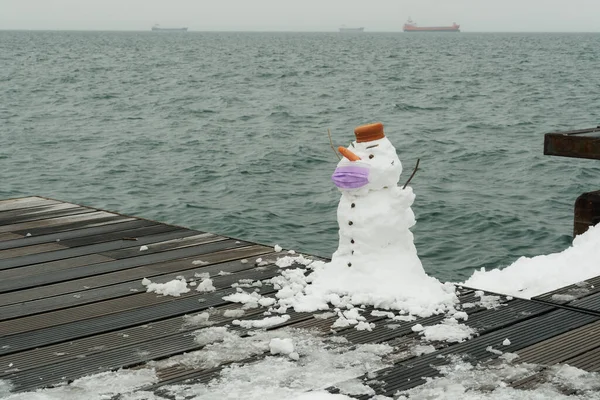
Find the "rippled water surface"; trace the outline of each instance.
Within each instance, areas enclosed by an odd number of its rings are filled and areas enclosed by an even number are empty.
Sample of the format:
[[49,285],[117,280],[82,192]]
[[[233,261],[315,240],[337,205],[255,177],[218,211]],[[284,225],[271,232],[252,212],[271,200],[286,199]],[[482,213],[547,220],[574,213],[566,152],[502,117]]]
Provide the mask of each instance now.
[[41,195],[241,238],[327,256],[337,247],[336,209],[339,193],[329,180],[336,163],[326,132],[330,127],[335,145],[348,145],[356,125],[382,120],[404,164],[404,181],[419,157],[422,165],[411,183],[418,197],[413,207],[418,221],[413,231],[426,270],[439,278],[457,280],[469,275],[474,268],[505,266],[521,255],[533,255],[561,250],[571,242],[573,203],[579,193],[599,189],[600,165],[595,161],[543,156],[543,134],[550,131],[592,127],[600,123],[600,34],[376,34],[218,33],[0,32],[0,198]]

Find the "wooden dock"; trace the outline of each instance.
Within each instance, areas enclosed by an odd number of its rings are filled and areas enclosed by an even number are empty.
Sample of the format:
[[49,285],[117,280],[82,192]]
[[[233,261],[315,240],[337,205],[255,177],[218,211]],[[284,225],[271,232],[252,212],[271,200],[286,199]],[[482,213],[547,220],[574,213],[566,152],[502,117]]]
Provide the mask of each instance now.
[[[222,299],[236,290],[231,286],[242,279],[267,280],[278,274],[279,269],[274,263],[278,255],[272,247],[40,197],[0,200],[0,380],[10,380],[15,391],[28,391],[67,382],[82,376],[123,368],[135,368],[150,360],[156,360],[200,349],[190,333],[199,327],[186,324],[186,315],[210,310],[213,326],[227,326],[243,333],[244,329],[231,325],[232,319],[224,316],[223,311],[240,307]],[[291,319],[274,328],[289,327],[311,329],[323,335],[339,335],[354,343],[389,343],[399,350],[394,366],[378,372],[376,379],[363,378],[377,393],[389,396],[424,383],[424,377],[438,375],[435,367],[448,361],[439,355],[462,354],[474,362],[492,360],[498,356],[486,350],[490,346],[498,347],[506,337],[512,342],[501,351],[518,353],[520,361],[545,365],[564,363],[590,371],[600,371],[600,277],[529,300],[514,299],[499,295],[500,306],[493,310],[480,306],[466,308],[470,318],[464,323],[477,330],[478,336],[461,344],[435,343],[436,352],[417,357],[401,352],[418,342],[418,336],[410,329],[416,322],[425,326],[439,323],[443,316],[425,318],[390,329],[382,317],[364,315],[377,326],[371,331],[358,331],[352,328],[331,330],[333,319],[316,319],[312,313],[289,313]],[[141,279],[148,278],[155,282],[166,282],[180,276],[193,280],[196,273],[210,273],[216,291],[211,293],[189,292],[176,297],[147,293]],[[161,392],[161,386],[192,380],[206,382],[219,375],[220,367],[207,370],[178,366],[158,370],[160,382],[149,389]],[[461,288],[460,302],[478,304],[475,289]],[[541,373],[525,382],[514,382],[515,387],[531,388],[543,381]],[[265,309],[249,309],[241,319],[259,319]],[[275,288],[265,284],[259,289],[262,296],[274,296]],[[257,269],[255,261],[259,257],[269,262]],[[261,359],[260,354],[246,361]],[[331,391],[337,391],[333,381]]]

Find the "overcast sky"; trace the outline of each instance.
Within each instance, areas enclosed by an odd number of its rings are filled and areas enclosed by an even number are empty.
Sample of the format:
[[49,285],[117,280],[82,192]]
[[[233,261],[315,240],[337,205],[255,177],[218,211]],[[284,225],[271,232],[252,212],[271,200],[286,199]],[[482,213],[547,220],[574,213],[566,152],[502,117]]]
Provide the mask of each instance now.
[[148,30],[155,22],[164,27],[188,26],[190,30],[205,31],[209,30],[294,31],[334,31],[343,25],[350,27],[364,27],[368,31],[400,31],[404,22],[410,15],[420,26],[460,24],[464,32],[501,31],[519,31],[600,32],[600,0],[0,0],[0,29],[136,30]]

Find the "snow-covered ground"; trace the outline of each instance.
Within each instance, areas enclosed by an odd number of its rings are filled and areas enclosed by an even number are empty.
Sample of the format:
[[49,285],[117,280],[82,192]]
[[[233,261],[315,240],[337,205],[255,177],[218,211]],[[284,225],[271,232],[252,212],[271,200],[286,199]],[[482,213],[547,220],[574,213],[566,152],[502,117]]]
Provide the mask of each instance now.
[[[196,332],[196,340],[204,349],[158,362],[152,362],[142,369],[101,373],[76,380],[69,385],[27,393],[9,394],[7,383],[0,381],[0,397],[6,400],[160,400],[174,399],[199,400],[229,399],[260,400],[348,400],[357,395],[368,395],[372,400],[399,399],[483,399],[506,400],[575,399],[587,400],[600,399],[600,374],[585,371],[566,365],[544,366],[532,364],[519,364],[517,355],[509,353],[503,354],[494,362],[475,366],[456,357],[450,359],[448,364],[439,368],[441,375],[435,378],[429,378],[425,384],[404,392],[394,393],[392,398],[376,395],[373,389],[357,378],[366,374],[370,380],[377,381],[377,370],[389,366],[394,355],[394,348],[386,344],[353,345],[338,337],[322,337],[300,330],[284,329],[270,332],[258,331],[244,339],[223,327],[210,327]],[[149,392],[143,388],[158,381],[156,370],[175,365],[199,368],[211,368],[267,352],[267,356],[255,362],[242,365],[233,364],[224,368],[219,376],[207,384],[188,384],[163,387],[159,392]],[[538,373],[541,383],[536,387],[523,390],[513,388],[510,384]],[[341,394],[330,394],[323,389],[334,385]]]
[[[225,327],[208,327],[195,332],[197,343],[204,346],[201,350],[156,363],[149,363],[144,369],[109,372],[79,379],[68,385],[34,392],[9,394],[9,382],[0,381],[0,398],[11,400],[68,400],[109,399],[116,394],[120,394],[119,400],[163,399],[166,394],[188,399],[252,399],[347,400],[351,394],[374,394],[371,389],[355,378],[388,366],[397,350],[387,344],[354,346],[337,336],[321,336],[301,330],[253,330],[250,335],[242,337]],[[511,388],[506,382],[542,370],[542,366],[518,364],[518,359],[512,364],[507,361],[499,367],[475,366],[458,360],[441,370],[443,376],[429,380],[426,384],[396,396],[400,399],[438,399],[449,398],[480,399],[566,399],[565,390],[576,390],[575,399],[600,399],[599,376],[563,364],[544,369],[545,382],[537,389],[524,391]],[[557,254],[520,260],[505,269],[477,273],[465,283],[472,286],[475,279],[485,283],[488,290],[524,297],[521,282],[530,282],[526,294],[532,296],[598,275],[596,268],[600,243],[600,227],[595,227],[576,239],[571,247]],[[236,285],[238,292],[230,298],[248,309],[262,307],[267,315],[255,318],[251,328],[274,326],[288,319],[287,310],[294,306],[294,298],[302,295],[311,278],[298,265],[306,265],[309,272],[324,266],[304,257],[285,255],[276,262],[282,267],[280,275],[260,284],[277,285],[278,293],[275,298],[264,297],[253,291],[258,285],[254,282],[243,281]],[[384,316],[387,325],[410,326],[422,341],[409,350],[412,356],[434,352],[431,340],[453,342],[469,339],[474,333],[464,323],[468,318],[466,312],[452,307],[440,309],[446,317],[440,324],[424,327],[417,323],[414,316],[407,309],[372,311],[373,315]],[[199,384],[165,387],[163,396],[144,391],[144,387],[158,381],[154,369],[177,364],[189,367],[210,368],[232,362],[220,375],[207,385]],[[369,329],[363,307],[353,305],[351,297],[335,295],[326,299],[332,303],[327,310],[316,311],[315,316],[330,319],[332,325]],[[175,282],[156,291],[165,295],[178,295],[183,287],[182,283]],[[478,304],[493,308],[498,306],[498,296],[487,296],[481,291]],[[332,395],[322,390],[338,382],[345,382],[340,388],[342,394]],[[263,355],[261,360],[249,364],[234,364],[253,355]],[[228,317],[242,317],[244,310],[228,310]],[[494,354],[503,350],[499,342],[490,352]],[[198,276],[200,281],[207,283],[209,276]],[[383,400],[382,396],[373,396],[373,400]]]

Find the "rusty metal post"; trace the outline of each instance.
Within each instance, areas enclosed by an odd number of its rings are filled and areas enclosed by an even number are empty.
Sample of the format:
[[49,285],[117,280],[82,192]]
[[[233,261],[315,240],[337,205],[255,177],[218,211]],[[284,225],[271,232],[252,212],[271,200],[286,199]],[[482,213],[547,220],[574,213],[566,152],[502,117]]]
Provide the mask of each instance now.
[[[544,145],[544,154],[549,155],[578,158],[600,159],[600,126],[593,128],[563,132],[555,132],[545,134]],[[588,230],[590,226],[594,226],[600,222],[600,191],[584,193],[577,198],[574,209],[574,236],[580,235]]]
[[584,193],[578,197],[575,203],[574,214],[574,237],[587,231],[590,227],[595,225],[600,222],[600,191],[596,191],[592,192]]

